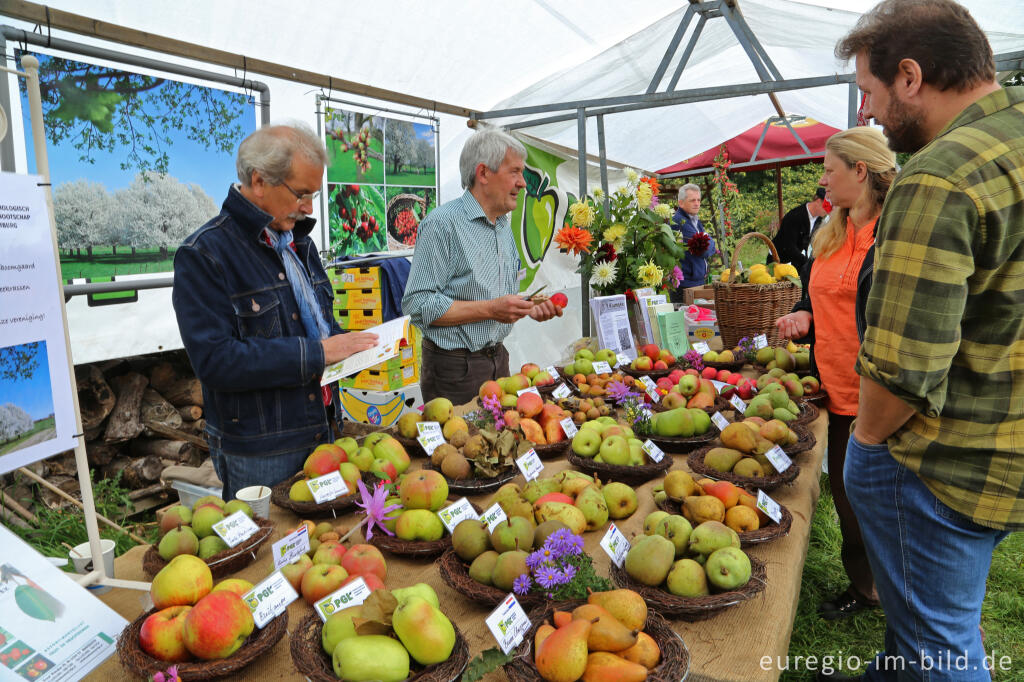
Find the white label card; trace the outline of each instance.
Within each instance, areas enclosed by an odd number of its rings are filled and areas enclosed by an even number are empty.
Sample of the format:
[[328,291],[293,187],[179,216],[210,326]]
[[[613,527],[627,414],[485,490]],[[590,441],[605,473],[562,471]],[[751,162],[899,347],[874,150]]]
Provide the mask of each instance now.
[[319,477],[307,480],[307,484],[317,504],[321,504],[345,495],[349,494],[349,490],[339,471],[334,471]]
[[272,545],[272,553],[275,569],[279,569],[286,565],[291,564],[310,549],[307,526],[303,524],[297,529]]
[[656,383],[650,377],[645,375],[640,378],[641,383],[643,383],[647,394],[655,403],[661,398],[658,392]]
[[786,453],[777,445],[766,452],[765,454],[774,467],[780,474],[791,466],[792,462]]
[[530,620],[513,594],[509,594],[503,602],[484,620],[502,651],[506,654],[520,644],[524,636],[531,626]]
[[484,522],[490,532],[493,532],[494,528],[501,522],[507,519],[507,517],[500,504],[496,503],[486,510],[480,520]]
[[642,448],[655,463],[662,461],[664,453],[658,446],[649,439],[648,439],[643,443]]
[[731,385],[727,383],[720,381],[715,380],[711,380],[711,382],[718,392],[720,394]]
[[553,379],[557,379],[559,377],[559,373],[555,367],[556,366],[549,366],[544,369]]
[[518,467],[523,474],[527,481],[533,480],[537,478],[543,470],[544,466],[535,450],[532,448],[526,453],[515,460]]
[[738,395],[734,394],[730,399],[730,403],[738,412],[742,414],[746,411],[747,407],[746,403]]
[[571,439],[578,433],[578,429],[572,418],[568,417],[560,421],[562,429],[567,438]]
[[711,350],[709,346],[706,342],[701,341],[693,343],[692,348],[703,356]]
[[711,416],[711,421],[718,427],[720,431],[725,429],[730,423],[724,416],[721,412],[716,412]]
[[245,541],[259,530],[258,525],[242,511],[237,511],[217,523],[213,524],[213,529],[229,547],[234,547]]
[[781,507],[762,490],[758,489],[756,506],[777,523],[781,523],[782,517]]
[[314,607],[321,620],[326,621],[329,616],[343,609],[362,604],[371,592],[363,578],[359,577],[323,599],[315,603]]
[[626,366],[630,366],[630,360],[625,354],[621,353],[616,353],[616,367]]
[[560,383],[554,390],[552,393],[553,397],[557,399],[569,397],[571,394],[571,390],[564,383]]
[[438,515],[444,525],[451,534],[457,525],[462,521],[468,519],[472,519],[476,520],[479,518],[471,503],[464,497],[454,503],[438,511]]
[[541,395],[537,387],[532,386],[527,388],[517,391],[517,396],[521,396],[525,393],[533,393],[539,396]]
[[622,567],[630,547],[629,541],[621,532],[614,523],[611,523],[606,533],[600,542],[600,546],[604,549],[616,566],[620,568]]
[[434,434],[442,435],[442,431],[441,425],[435,421],[429,422],[420,422],[416,424],[417,429],[419,436]]
[[440,433],[435,433],[431,432],[426,434],[418,436],[417,440],[423,448],[428,456],[432,455],[434,450],[441,444],[445,443],[444,436]]
[[252,612],[255,625],[261,629],[277,616],[284,612],[289,604],[297,600],[299,595],[279,570],[275,570],[270,576],[258,584],[250,591],[243,596],[243,600]]
[[612,371],[612,369],[608,362],[604,361],[596,361],[592,363],[594,374],[610,374]]
[[768,346],[768,342],[765,334],[759,334],[754,339],[754,345],[756,349],[764,348]]

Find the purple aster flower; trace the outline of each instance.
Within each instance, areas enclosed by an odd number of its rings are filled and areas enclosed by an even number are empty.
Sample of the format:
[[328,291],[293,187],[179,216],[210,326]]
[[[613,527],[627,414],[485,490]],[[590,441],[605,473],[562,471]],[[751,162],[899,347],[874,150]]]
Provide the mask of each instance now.
[[546,547],[538,550],[537,550],[529,554],[525,562],[529,569],[534,570],[543,565],[550,562],[554,558],[551,552]]
[[575,576],[577,572],[576,565],[568,564],[563,566],[562,573],[563,579],[564,577],[563,583],[567,583],[571,581]]
[[550,567],[544,566],[535,571],[535,577],[537,582],[541,587],[550,588],[558,584],[558,579],[562,572]]
[[518,595],[525,595],[531,590],[531,581],[529,575],[523,574],[514,579],[513,586],[513,592]]
[[624,383],[617,381],[609,383],[606,388],[606,394],[618,403],[623,397],[629,393],[628,387]]

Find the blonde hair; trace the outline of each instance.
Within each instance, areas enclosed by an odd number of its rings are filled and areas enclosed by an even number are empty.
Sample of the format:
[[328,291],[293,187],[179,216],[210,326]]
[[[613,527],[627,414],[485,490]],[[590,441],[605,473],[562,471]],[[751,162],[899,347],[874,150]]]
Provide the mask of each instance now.
[[[837,132],[826,141],[826,148],[850,168],[863,161],[867,167],[867,181],[865,189],[869,193],[876,209],[873,215],[877,216],[880,211],[889,187],[897,172],[895,154],[889,148],[882,132],[875,128],[860,126]],[[845,208],[835,207],[822,227],[816,230],[812,238],[812,251],[816,258],[827,258],[838,250],[847,239],[847,218],[849,210]]]

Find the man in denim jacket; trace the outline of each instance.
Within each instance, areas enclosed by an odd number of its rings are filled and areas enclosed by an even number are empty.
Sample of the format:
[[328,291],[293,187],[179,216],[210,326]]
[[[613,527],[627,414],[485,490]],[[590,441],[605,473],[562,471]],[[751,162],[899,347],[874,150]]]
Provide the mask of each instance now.
[[337,397],[319,384],[325,366],[376,344],[377,336],[363,332],[343,333],[332,316],[332,289],[310,234],[316,220],[308,217],[319,192],[327,157],[320,139],[304,124],[263,127],[240,143],[236,165],[241,184],[232,186],[219,214],[186,239],[175,253],[173,303],[184,345],[203,390],[207,432],[213,464],[224,486],[223,497],[229,501],[240,488],[252,485],[273,485],[296,473],[313,447],[332,440],[328,413],[337,409]]

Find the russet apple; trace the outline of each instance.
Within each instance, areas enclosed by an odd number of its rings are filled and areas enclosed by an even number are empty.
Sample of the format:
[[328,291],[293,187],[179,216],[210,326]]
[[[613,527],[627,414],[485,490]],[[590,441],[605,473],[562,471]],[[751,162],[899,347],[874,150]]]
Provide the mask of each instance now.
[[382,554],[375,546],[366,544],[357,544],[351,546],[342,561],[342,567],[350,573],[366,574],[371,573],[377,575],[383,582],[386,578],[386,563]]
[[251,611],[241,597],[231,591],[220,591],[210,593],[199,601],[186,615],[183,630],[183,638],[186,648],[195,656],[203,660],[215,660],[227,658],[237,651],[252,632],[255,625]]
[[139,634],[139,643],[144,652],[160,660],[170,662],[183,662],[191,659],[191,655],[185,646],[183,639],[183,628],[186,616],[192,607],[188,605],[180,605],[165,608],[151,615],[144,621]]
[[163,609],[170,606],[193,605],[210,592],[213,586],[212,574],[208,565],[196,556],[188,555],[178,555],[157,573],[152,582],[150,592],[155,609]]
[[306,570],[302,578],[300,588],[301,593],[306,602],[311,605],[335,591],[342,586],[350,575],[343,567],[329,564],[314,564]]

